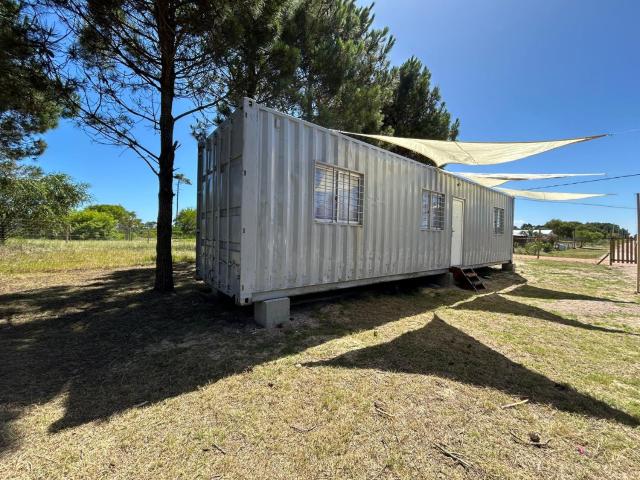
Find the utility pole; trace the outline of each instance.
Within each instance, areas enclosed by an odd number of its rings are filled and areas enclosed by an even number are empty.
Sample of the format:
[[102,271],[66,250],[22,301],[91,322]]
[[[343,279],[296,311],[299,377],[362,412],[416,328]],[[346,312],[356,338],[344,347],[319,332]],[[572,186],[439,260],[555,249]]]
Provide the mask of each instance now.
[[179,210],[179,193],[181,181],[179,178],[177,182],[176,202],[176,211],[175,218],[177,219],[178,214]]
[[190,180],[184,174],[178,173],[176,174],[175,174],[173,178],[177,181],[176,202],[176,212],[175,216],[176,220],[179,212],[179,198],[180,184],[183,183],[186,185],[190,185],[192,184]]
[[637,207],[637,223],[636,246],[636,255],[637,277],[637,288],[636,293],[640,293],[640,193],[636,193]]

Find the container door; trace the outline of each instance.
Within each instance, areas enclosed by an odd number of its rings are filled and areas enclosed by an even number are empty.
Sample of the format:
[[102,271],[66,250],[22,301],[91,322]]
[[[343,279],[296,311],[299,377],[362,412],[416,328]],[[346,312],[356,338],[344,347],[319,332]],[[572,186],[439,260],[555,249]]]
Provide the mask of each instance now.
[[453,198],[452,211],[452,223],[451,246],[451,266],[458,266],[462,265],[463,257],[463,245],[464,223],[464,201],[457,198]]

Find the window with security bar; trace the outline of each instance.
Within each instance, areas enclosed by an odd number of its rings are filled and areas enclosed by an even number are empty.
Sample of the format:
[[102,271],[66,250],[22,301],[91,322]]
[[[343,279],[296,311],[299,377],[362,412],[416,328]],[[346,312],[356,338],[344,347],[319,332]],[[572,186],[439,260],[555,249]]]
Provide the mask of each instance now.
[[504,209],[495,207],[494,210],[494,219],[493,224],[494,230],[494,234],[504,234]]
[[317,164],[315,168],[314,185],[314,218],[320,221],[358,225],[362,225],[363,213],[363,196],[364,190],[363,175],[355,172],[328,166]]
[[423,190],[422,195],[421,229],[440,230],[444,230],[445,222],[445,195],[440,193]]

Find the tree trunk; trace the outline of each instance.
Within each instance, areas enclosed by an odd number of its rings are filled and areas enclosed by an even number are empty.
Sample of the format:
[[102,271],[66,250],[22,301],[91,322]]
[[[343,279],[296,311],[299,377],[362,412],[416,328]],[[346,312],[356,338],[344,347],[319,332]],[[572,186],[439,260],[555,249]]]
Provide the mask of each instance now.
[[176,202],[176,208],[175,219],[177,222],[177,219],[179,211],[179,194],[180,184],[180,180],[178,180],[177,183]]
[[2,224],[0,224],[0,245],[4,244],[6,240],[6,230],[4,225]]
[[255,100],[257,96],[258,81],[256,69],[255,55],[253,51],[250,51],[247,55],[247,69],[248,75],[246,96]]
[[[172,228],[172,205],[173,195],[172,186],[173,156],[173,145],[170,146],[171,152],[164,155],[164,163],[163,160],[163,154],[160,155],[159,180],[158,207],[157,227],[156,260],[155,282],[154,289],[161,292],[169,292],[173,290],[173,272],[171,246]],[[161,132],[161,137],[168,135]]]
[[305,93],[306,96],[305,101],[304,109],[303,118],[308,121],[314,121],[313,114],[313,92],[312,83],[310,78],[307,83],[307,87]]
[[172,231],[173,187],[173,172],[175,149],[173,138],[174,122],[172,113],[175,85],[175,12],[168,2],[156,2],[156,20],[158,28],[158,38],[161,55],[160,98],[160,149],[158,175],[159,185],[158,202],[155,284],[154,289],[160,292],[170,292],[174,290],[171,244]]

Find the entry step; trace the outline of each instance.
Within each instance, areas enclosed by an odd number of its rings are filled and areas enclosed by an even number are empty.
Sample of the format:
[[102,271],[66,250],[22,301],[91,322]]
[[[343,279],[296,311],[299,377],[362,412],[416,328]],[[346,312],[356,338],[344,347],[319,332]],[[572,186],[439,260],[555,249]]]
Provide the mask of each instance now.
[[477,292],[480,290],[486,289],[486,287],[478,275],[473,268],[467,267],[452,267],[451,270],[457,283],[464,288],[471,289]]

